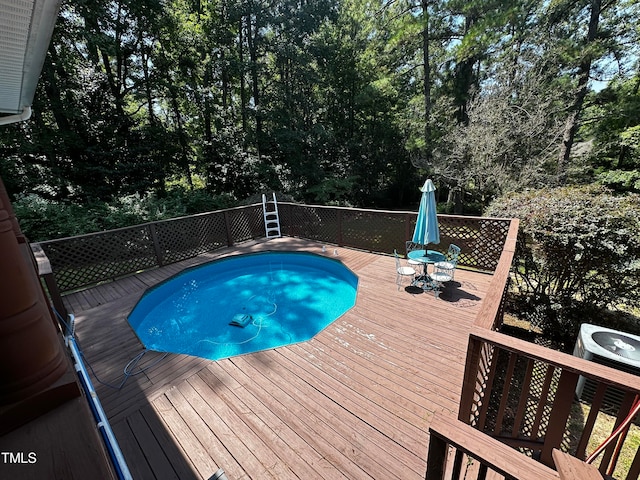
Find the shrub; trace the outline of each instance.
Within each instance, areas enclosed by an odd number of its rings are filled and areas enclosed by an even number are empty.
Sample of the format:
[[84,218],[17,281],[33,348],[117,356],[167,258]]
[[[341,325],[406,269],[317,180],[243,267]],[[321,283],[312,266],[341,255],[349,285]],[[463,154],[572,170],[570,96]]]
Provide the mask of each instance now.
[[203,190],[188,191],[178,186],[168,192],[164,199],[152,194],[141,196],[137,194],[119,198],[110,203],[96,202],[82,205],[45,199],[35,194],[18,196],[12,204],[22,230],[31,242],[49,240],[141,224],[147,222],[206,212],[234,206],[238,202],[229,195],[212,195]]
[[104,205],[94,204],[90,206],[81,206],[73,204],[48,200],[34,194],[18,196],[12,204],[20,225],[21,229],[30,241],[40,241],[50,239],[67,237],[100,230],[100,222],[108,213],[108,208]]
[[520,313],[533,322],[540,325],[548,336],[568,349],[572,346],[580,324],[584,322],[603,324],[602,310],[613,311],[622,308],[632,309],[640,307],[640,196],[633,194],[616,196],[602,187],[589,186],[585,187],[566,187],[509,194],[494,201],[484,213],[489,216],[515,217],[521,220],[515,263],[515,303]]

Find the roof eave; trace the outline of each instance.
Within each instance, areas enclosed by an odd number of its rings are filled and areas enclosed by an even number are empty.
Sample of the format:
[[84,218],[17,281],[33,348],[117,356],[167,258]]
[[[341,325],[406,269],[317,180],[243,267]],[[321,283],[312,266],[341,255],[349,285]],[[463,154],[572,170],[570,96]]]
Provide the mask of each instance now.
[[[4,34],[0,34],[8,44],[14,46],[10,54],[0,51],[0,59],[4,57],[3,66],[14,74],[21,72],[19,79],[20,83],[11,88],[7,95],[3,95],[0,104],[0,113],[7,113],[11,116],[0,116],[0,123],[8,123],[9,118],[14,118],[16,122],[28,118],[35,93],[60,7],[61,0],[35,0],[23,2],[20,9],[10,10],[5,2],[0,3],[0,15],[7,24],[11,24],[14,18],[22,21],[29,13],[29,5],[31,9],[27,38],[24,42],[24,32],[19,29],[7,29]],[[0,89],[5,86],[0,78]],[[16,20],[16,25],[21,24]]]

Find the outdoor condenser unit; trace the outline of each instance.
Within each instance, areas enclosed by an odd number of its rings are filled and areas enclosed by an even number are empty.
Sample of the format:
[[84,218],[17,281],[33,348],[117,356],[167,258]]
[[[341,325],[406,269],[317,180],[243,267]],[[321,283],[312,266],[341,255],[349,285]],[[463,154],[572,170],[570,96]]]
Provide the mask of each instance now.
[[[582,324],[574,349],[573,355],[619,370],[640,376],[640,337],[635,335],[599,326],[588,324]],[[596,383],[584,377],[580,377],[575,392],[578,399],[590,402],[595,395]],[[621,390],[609,387],[605,394],[603,405],[618,408],[624,395]]]

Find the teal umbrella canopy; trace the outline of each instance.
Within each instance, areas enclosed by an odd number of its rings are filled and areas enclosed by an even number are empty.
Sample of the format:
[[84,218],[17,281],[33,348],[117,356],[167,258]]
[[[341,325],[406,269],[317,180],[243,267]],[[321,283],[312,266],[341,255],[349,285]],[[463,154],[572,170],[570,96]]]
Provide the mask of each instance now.
[[436,206],[435,193],[436,189],[431,179],[427,179],[424,184],[420,189],[423,193],[421,199],[415,228],[412,240],[415,243],[426,245],[432,243],[437,245],[440,241],[439,228],[438,223]]

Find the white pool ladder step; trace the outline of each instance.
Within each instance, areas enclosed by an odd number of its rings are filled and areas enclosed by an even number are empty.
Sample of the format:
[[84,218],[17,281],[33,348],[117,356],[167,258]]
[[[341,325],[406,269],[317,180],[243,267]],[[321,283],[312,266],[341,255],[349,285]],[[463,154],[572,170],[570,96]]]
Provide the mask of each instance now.
[[272,194],[272,200],[267,201],[267,196],[264,194],[262,195],[263,211],[266,235],[267,239],[281,237],[281,234],[277,201],[275,191]]

